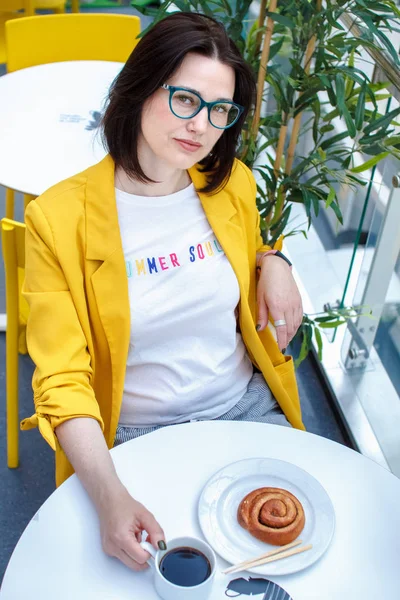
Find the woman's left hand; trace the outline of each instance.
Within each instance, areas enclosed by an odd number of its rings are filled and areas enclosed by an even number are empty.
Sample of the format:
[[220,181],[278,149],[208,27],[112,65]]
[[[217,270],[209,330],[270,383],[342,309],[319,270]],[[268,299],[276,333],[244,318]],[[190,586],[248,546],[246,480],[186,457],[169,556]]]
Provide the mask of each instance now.
[[303,315],[303,310],[301,297],[289,266],[282,258],[272,255],[264,257],[261,262],[261,270],[257,288],[258,317],[257,322],[257,330],[261,331],[268,325],[269,314],[274,322],[282,320],[287,324],[277,326],[276,329],[278,346],[281,351],[285,350],[297,331],[302,321]]

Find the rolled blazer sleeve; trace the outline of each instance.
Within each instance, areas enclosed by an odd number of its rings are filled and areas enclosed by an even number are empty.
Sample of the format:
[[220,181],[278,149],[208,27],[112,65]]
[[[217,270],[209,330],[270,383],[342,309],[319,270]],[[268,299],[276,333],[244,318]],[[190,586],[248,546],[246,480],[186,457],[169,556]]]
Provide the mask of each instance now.
[[21,428],[25,430],[38,426],[42,435],[55,451],[57,442],[54,430],[65,421],[77,417],[90,417],[96,419],[104,430],[98,404],[91,383],[93,373],[85,335],[81,325],[67,281],[58,259],[51,228],[39,204],[35,201],[30,203],[25,214],[26,228],[26,262],[23,294],[29,305],[29,313],[27,327],[27,341],[29,353],[36,366],[32,382],[34,395],[35,412],[33,416],[22,421]]

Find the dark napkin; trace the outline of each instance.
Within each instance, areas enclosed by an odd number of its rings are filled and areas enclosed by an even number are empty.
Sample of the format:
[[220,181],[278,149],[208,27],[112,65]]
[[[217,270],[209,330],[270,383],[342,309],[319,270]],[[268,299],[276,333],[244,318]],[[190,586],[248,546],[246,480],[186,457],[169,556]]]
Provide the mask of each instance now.
[[258,596],[260,600],[293,600],[286,591],[277,584],[272,582],[267,579],[257,577],[239,577],[230,581],[225,591],[225,596],[231,598],[242,597],[242,598]]

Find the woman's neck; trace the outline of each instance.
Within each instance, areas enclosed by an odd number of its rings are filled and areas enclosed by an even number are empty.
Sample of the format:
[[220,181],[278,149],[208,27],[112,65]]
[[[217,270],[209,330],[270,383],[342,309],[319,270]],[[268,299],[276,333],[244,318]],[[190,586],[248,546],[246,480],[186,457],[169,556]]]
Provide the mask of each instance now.
[[145,183],[129,178],[122,168],[117,167],[115,171],[115,186],[122,191],[135,195],[152,197],[169,195],[179,191],[187,187],[190,183],[190,179],[187,170],[153,169],[151,177],[156,183]]

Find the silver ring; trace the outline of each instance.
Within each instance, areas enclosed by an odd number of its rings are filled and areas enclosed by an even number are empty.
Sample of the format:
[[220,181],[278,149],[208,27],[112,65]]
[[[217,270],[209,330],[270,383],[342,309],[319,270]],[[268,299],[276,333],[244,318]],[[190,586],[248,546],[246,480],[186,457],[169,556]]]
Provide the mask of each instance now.
[[275,327],[284,326],[286,326],[286,321],[283,319],[279,319],[274,322]]

